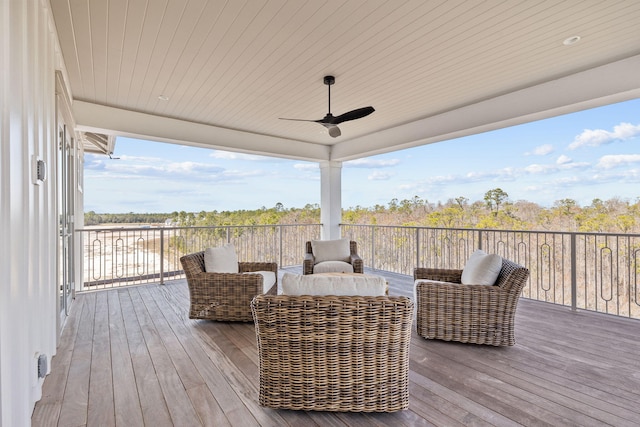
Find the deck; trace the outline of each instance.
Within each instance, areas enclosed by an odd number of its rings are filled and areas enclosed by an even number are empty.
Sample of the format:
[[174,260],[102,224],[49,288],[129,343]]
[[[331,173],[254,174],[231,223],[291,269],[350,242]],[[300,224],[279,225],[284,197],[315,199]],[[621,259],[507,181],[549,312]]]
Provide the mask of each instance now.
[[[586,312],[574,312],[556,305],[521,299],[516,316],[516,346],[501,348],[426,340],[414,334],[411,347],[410,409],[390,414],[302,412],[262,408],[258,403],[258,359],[253,325],[249,323],[230,323],[192,320],[187,317],[188,291],[185,280],[175,280],[163,285],[148,285],[85,293],[76,298],[62,336],[57,355],[51,360],[51,374],[45,378],[42,398],[36,405],[32,419],[33,426],[265,426],[449,426],[466,425],[637,426],[640,415],[640,321]],[[388,278],[391,295],[412,296],[412,279],[408,276],[378,272]]]

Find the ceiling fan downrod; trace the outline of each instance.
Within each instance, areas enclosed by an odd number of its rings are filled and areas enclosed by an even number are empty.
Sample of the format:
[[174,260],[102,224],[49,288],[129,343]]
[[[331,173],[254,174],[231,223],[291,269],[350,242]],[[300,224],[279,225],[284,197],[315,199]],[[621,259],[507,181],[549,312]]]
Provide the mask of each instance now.
[[331,89],[330,91],[331,85],[335,84],[335,77],[331,75],[328,75],[324,77],[324,84],[328,86],[328,116],[332,116],[331,113]]

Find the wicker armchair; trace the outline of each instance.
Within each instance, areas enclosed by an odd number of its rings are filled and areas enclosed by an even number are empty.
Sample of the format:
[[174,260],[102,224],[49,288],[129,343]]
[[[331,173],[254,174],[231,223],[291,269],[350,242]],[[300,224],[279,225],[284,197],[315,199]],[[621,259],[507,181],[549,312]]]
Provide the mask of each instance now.
[[413,304],[407,297],[317,296],[258,295],[251,303],[253,312],[259,352],[260,370],[259,404],[276,409],[371,412],[391,412],[408,408],[408,396],[409,350],[412,326]]
[[193,319],[205,319],[223,321],[242,321],[247,322],[253,320],[250,305],[251,301],[255,296],[263,293],[263,276],[259,274],[241,274],[243,273],[261,271],[273,271],[276,275],[276,283],[267,293],[276,295],[277,289],[277,263],[269,262],[239,262],[239,273],[214,273],[205,271],[204,251],[186,255],[180,258],[187,280],[190,296],[190,306],[189,317]]
[[[348,263],[352,265],[354,273],[364,273],[363,259],[357,254],[357,242],[353,241],[350,241],[350,255]],[[316,261],[315,257],[313,253],[311,241],[306,241],[306,248],[305,257],[303,261],[303,274],[314,274],[314,266],[316,265]]]
[[529,270],[511,261],[503,259],[501,270],[494,285],[461,285],[462,270],[419,268],[414,269],[416,304],[417,308],[416,321],[418,334],[424,338],[499,346],[511,346],[515,344],[514,325],[516,306],[522,290],[529,275]]

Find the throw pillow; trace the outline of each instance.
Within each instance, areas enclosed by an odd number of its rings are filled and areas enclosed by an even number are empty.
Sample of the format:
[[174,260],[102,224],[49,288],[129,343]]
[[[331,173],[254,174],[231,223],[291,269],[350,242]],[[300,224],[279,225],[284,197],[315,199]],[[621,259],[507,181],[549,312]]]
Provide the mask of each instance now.
[[494,285],[502,267],[502,258],[495,254],[488,254],[481,250],[476,250],[470,257],[463,270],[460,283],[466,284]]
[[334,273],[306,275],[300,275],[289,273],[284,273],[281,281],[282,295],[307,295],[322,296],[326,295],[349,296],[385,296],[387,291],[387,284],[385,279],[381,276],[358,274],[345,275],[338,273]]
[[350,243],[349,239],[338,239],[336,240],[312,240],[311,242],[312,250],[316,263],[327,261],[341,261],[348,262],[350,258]]
[[205,272],[228,273],[239,273],[238,258],[233,244],[229,243],[223,246],[205,249],[204,259],[205,263]]

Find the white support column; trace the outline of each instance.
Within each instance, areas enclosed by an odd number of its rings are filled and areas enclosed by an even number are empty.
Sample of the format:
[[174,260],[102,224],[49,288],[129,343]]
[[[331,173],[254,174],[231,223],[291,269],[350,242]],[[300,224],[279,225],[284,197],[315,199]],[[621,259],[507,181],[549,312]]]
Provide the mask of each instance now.
[[341,176],[342,162],[336,161],[326,161],[320,163],[321,179],[321,223],[323,224],[321,238],[324,240],[340,238],[341,209]]

